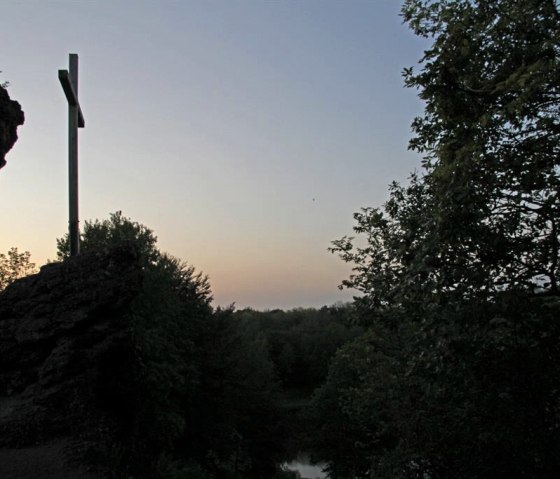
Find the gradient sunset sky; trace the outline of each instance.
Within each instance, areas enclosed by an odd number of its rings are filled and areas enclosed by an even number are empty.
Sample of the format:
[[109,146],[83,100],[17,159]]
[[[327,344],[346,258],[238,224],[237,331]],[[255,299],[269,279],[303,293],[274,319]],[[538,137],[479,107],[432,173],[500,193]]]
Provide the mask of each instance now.
[[398,0],[339,0],[263,1],[252,0],[108,1],[0,0],[2,12],[0,82],[10,81],[9,94],[21,104],[27,119],[0,175],[0,253],[13,246],[30,251],[37,265],[56,257],[56,239],[67,231],[67,103],[57,76],[58,69],[68,69],[68,53],[79,53],[79,95],[87,127],[80,130],[80,220],[103,219],[116,210],[156,231],[159,248],[186,261],[209,275],[216,305],[250,306],[258,309],[318,306],[351,299],[353,293],[336,287],[349,273],[349,267],[327,251],[331,241],[352,232],[352,214],[363,206],[380,206],[387,198],[387,184],[393,180],[403,181],[420,164],[419,156],[407,151],[411,120],[423,110],[416,92],[403,88],[402,69],[417,64],[426,45],[401,23]]

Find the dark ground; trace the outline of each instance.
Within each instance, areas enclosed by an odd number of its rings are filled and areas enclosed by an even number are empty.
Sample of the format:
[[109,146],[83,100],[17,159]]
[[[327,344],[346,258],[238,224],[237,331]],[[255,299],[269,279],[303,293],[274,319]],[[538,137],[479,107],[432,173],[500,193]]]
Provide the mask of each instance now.
[[103,479],[101,474],[90,472],[81,467],[68,464],[67,459],[68,440],[58,439],[49,443],[36,446],[28,447],[17,449],[0,449],[0,479]]

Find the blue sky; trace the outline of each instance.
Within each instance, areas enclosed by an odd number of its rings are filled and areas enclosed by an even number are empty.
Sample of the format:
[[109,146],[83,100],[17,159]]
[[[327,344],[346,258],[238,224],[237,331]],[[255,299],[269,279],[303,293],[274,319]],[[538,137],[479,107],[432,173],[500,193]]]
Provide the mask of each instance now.
[[401,23],[398,0],[282,1],[230,0],[178,1],[3,1],[1,81],[10,81],[9,94],[23,105],[27,121],[19,130],[20,139],[8,156],[8,164],[0,173],[1,223],[0,252],[13,246],[30,251],[37,264],[55,258],[56,240],[67,230],[67,108],[56,70],[67,68],[69,52],[80,54],[79,95],[87,126],[80,133],[80,220],[103,218],[117,210],[155,230],[161,249],[181,258],[209,275],[217,304],[260,308],[317,306],[351,298],[352,292],[340,292],[336,286],[348,275],[349,267],[326,251],[331,241],[351,232],[353,213],[363,206],[380,206],[387,197],[387,184],[393,180],[403,181],[419,164],[419,156],[407,151],[411,120],[423,110],[415,92],[403,88],[401,70],[418,62],[426,45]]

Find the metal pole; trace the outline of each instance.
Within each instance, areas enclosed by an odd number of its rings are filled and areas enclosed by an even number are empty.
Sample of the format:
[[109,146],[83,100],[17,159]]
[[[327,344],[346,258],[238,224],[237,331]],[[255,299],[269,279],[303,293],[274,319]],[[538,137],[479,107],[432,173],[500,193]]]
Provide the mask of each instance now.
[[[78,111],[79,105],[76,101],[75,104],[69,103],[69,129],[68,134],[69,142],[68,146],[69,156],[69,223],[70,255],[75,256],[79,254],[80,248],[79,220],[78,199]],[[75,93],[76,98],[78,98],[78,54],[69,54],[69,77]]]

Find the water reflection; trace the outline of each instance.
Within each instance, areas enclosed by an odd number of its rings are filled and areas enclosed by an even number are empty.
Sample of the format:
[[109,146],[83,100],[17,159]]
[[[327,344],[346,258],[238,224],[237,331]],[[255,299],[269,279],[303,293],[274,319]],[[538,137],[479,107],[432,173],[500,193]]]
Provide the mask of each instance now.
[[310,460],[308,455],[304,454],[299,454],[296,459],[290,462],[285,463],[282,465],[283,469],[297,471],[300,475],[302,479],[325,479],[327,476],[323,471],[327,464],[311,464]]

